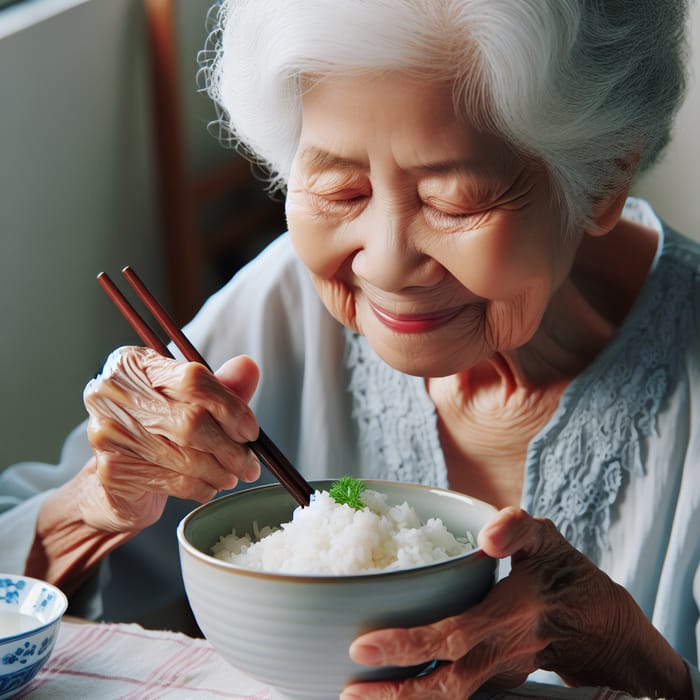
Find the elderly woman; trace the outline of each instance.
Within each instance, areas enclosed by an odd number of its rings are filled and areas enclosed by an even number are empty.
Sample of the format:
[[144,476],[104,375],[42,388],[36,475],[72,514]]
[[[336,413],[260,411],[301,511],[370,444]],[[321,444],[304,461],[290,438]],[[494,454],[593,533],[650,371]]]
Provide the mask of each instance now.
[[[435,658],[449,660],[429,676],[403,681],[349,686],[342,698],[462,698],[489,681],[514,686],[544,668],[569,685],[599,685],[653,697],[700,698],[696,629],[700,586],[700,247],[661,223],[647,204],[627,197],[634,176],[654,162],[666,142],[683,91],[686,3],[679,0],[433,0],[230,0],[218,8],[217,48],[204,70],[234,142],[271,169],[273,184],[285,189],[289,231],[209,301],[187,331],[217,372],[134,347],[118,349],[85,392],[92,456],[82,433],[73,435],[58,468],[24,465],[4,478],[5,502],[25,501],[5,513],[5,521],[25,522],[11,553],[28,571],[107,605],[110,587],[134,571],[116,563],[124,552],[144,552],[139,581],[144,583],[161,538],[175,539],[172,524],[191,503],[170,498],[204,500],[260,476],[260,467],[245,445],[262,425],[310,479],[348,474],[429,483],[464,491],[502,509],[478,536],[481,548],[510,565],[483,602],[455,617],[422,628],[378,630],[358,638],[348,652],[360,664],[412,664]],[[146,589],[121,582],[133,602]],[[52,492],[27,498],[33,491],[64,482]],[[163,573],[157,595],[175,584]]]

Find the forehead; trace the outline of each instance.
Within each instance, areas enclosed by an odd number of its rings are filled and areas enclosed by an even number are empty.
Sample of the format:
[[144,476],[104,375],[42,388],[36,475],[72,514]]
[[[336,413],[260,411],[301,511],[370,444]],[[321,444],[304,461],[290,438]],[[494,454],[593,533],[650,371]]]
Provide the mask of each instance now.
[[479,130],[466,119],[457,114],[451,85],[443,82],[432,83],[415,79],[397,72],[386,72],[361,75],[329,75],[303,81],[303,116],[298,158],[311,168],[369,166],[372,159],[389,157],[402,167],[416,169],[452,169],[458,164],[466,168],[501,169],[513,161],[512,153],[503,140]]

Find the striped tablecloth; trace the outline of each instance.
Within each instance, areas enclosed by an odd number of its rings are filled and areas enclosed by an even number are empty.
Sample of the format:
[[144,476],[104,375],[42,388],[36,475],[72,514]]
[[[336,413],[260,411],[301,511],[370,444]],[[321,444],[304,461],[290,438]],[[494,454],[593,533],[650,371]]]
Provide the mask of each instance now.
[[[105,700],[153,700],[161,698],[188,700],[227,698],[239,700],[275,700],[276,694],[267,687],[247,677],[233,668],[218,655],[207,641],[172,632],[147,630],[135,624],[83,624],[64,620],[51,658],[20,697],[24,700],[79,700],[86,698]],[[534,684],[527,684],[520,689],[504,692],[479,692],[473,700],[524,700],[528,698],[561,698],[567,700],[622,700],[627,695],[599,689],[566,689]]]

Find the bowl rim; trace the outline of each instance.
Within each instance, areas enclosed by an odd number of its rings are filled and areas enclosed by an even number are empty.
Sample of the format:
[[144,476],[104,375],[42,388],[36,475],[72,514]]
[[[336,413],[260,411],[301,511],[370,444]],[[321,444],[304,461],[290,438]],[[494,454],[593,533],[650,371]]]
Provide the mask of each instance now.
[[[16,580],[20,580],[47,588],[50,592],[54,594],[60,603],[60,605],[52,615],[48,621],[42,622],[37,618],[30,614],[39,623],[36,627],[13,634],[4,636],[0,635],[0,644],[2,644],[21,638],[39,633],[45,630],[59,622],[66,612],[68,605],[68,599],[64,592],[54,584],[42,579],[22,574],[0,572],[0,581],[7,579]],[[10,612],[0,607],[0,613],[5,612]],[[13,609],[11,612],[18,612]]]
[[[177,527],[177,538],[180,548],[185,550],[190,556],[215,569],[234,572],[243,576],[271,581],[306,583],[345,583],[362,581],[373,582],[383,578],[400,578],[424,576],[435,568],[451,569],[461,564],[465,559],[491,559],[495,564],[496,560],[488,555],[478,546],[468,552],[433,563],[406,568],[346,575],[318,574],[307,574],[272,572],[246,568],[217,558],[198,549],[185,537],[185,530],[190,521],[213,503],[235,498],[245,493],[272,489],[277,490],[284,488],[277,482],[243,489],[219,497],[199,505],[182,518]],[[458,491],[414,482],[405,482],[377,479],[361,479],[368,485],[385,485],[407,487],[438,493],[484,507],[495,515],[498,511],[493,505]],[[334,483],[338,479],[317,479],[309,482],[312,487]]]

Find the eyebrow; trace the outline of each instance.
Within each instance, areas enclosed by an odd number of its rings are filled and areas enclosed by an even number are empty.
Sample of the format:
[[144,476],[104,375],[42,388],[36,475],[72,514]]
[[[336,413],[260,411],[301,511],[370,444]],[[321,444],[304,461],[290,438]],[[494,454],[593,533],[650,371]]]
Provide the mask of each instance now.
[[369,165],[365,162],[354,159],[342,157],[315,146],[308,146],[301,152],[301,159],[309,166],[320,170],[333,168],[369,170]]
[[[458,174],[464,176],[488,176],[490,180],[498,175],[494,172],[479,168],[477,163],[458,159],[448,159],[416,165],[408,168],[409,173],[441,175]],[[365,172],[369,171],[369,165],[364,161],[340,156],[317,146],[308,146],[301,152],[301,159],[310,167],[320,170],[336,168],[343,169],[353,169]]]

